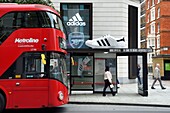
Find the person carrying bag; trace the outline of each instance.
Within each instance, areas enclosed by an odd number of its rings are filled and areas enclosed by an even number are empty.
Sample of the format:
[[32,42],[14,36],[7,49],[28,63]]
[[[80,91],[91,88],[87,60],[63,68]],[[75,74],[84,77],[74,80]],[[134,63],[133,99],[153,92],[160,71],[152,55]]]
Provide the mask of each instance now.
[[114,93],[112,88],[114,87],[112,83],[112,75],[110,71],[109,72],[109,68],[110,67],[106,66],[104,76],[104,81],[105,83],[103,91],[103,96],[106,96],[106,90],[109,85],[109,87],[113,96],[115,96],[115,93]]

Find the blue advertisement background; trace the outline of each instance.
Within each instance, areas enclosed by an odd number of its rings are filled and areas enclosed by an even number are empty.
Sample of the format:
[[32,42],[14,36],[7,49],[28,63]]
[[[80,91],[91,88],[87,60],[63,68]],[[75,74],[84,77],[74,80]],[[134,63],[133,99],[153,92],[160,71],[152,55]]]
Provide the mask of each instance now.
[[[67,40],[67,48],[70,49],[70,48],[75,49],[79,49],[90,48],[85,45],[85,41],[91,39],[90,22],[90,9],[86,9],[88,8],[87,6],[80,4],[82,5],[76,4],[78,5],[73,4],[63,4],[61,5],[62,9],[62,16],[64,23],[66,27],[68,39]],[[75,7],[78,6],[80,7]],[[72,8],[71,6],[72,5]]]

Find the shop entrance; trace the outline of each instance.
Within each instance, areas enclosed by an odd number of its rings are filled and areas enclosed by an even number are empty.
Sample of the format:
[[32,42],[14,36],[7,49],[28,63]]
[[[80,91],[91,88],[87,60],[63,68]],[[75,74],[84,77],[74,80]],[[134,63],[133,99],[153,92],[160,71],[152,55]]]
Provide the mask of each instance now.
[[170,60],[164,60],[164,75],[163,79],[168,80],[170,80],[170,75],[169,77],[170,73]]

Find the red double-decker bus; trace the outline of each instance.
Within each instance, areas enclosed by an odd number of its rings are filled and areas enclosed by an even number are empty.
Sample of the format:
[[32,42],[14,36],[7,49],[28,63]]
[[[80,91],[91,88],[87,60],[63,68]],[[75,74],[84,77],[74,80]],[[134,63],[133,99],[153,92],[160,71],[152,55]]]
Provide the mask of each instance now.
[[58,13],[53,9],[47,6],[34,4],[29,5],[29,4],[22,5],[14,4],[0,4],[0,113],[5,109],[24,108],[35,108],[50,107],[54,107],[68,103],[69,98],[68,95],[68,88],[66,64],[66,57],[65,59],[66,51],[66,35],[64,27],[61,19]]

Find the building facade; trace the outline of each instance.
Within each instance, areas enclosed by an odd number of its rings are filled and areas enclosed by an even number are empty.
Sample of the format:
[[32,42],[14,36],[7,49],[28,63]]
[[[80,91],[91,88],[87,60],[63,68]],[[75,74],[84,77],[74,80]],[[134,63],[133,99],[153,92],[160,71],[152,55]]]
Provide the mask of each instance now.
[[147,61],[151,61],[153,65],[152,65],[154,69],[156,63],[160,63],[161,67],[161,73],[162,79],[170,79],[170,75],[169,77],[170,71],[170,67],[169,69],[170,63],[170,42],[169,38],[170,34],[170,24],[169,26],[170,20],[170,11],[167,9],[169,9],[170,1],[164,0],[146,0],[146,33],[147,47],[152,47],[154,51],[152,52],[154,53],[149,53],[148,56],[149,60]]
[[[140,24],[140,32],[141,30],[140,34],[141,32],[140,40],[140,44],[141,48],[147,48],[151,46],[153,45],[151,45],[147,46],[146,30],[146,0],[140,0],[141,7],[139,8],[141,8],[140,12],[141,10],[140,15],[140,22],[141,26]],[[154,53],[149,53],[147,57],[148,65],[148,75],[153,75],[152,60],[152,54]]]
[[[68,31],[68,36],[67,45],[69,53],[70,62],[68,60],[68,64],[70,63],[70,74],[71,78],[70,83],[73,90],[79,89],[84,90],[102,91],[103,85],[103,74],[105,66],[109,66],[112,72],[114,81],[118,78],[121,83],[132,82],[136,82],[136,72],[133,67],[135,67],[137,63],[137,57],[131,56],[117,56],[116,53],[108,53],[110,54],[102,53],[92,53],[87,51],[92,49],[85,45],[85,41],[99,38],[107,34],[111,35],[120,40],[123,36],[125,40],[126,46],[125,48],[140,48],[140,0],[107,0],[103,1],[99,0],[75,0],[77,1],[71,0],[52,0],[53,3],[56,9],[60,11],[60,13]],[[85,66],[80,65],[83,63]],[[80,69],[83,67],[83,71]]]

